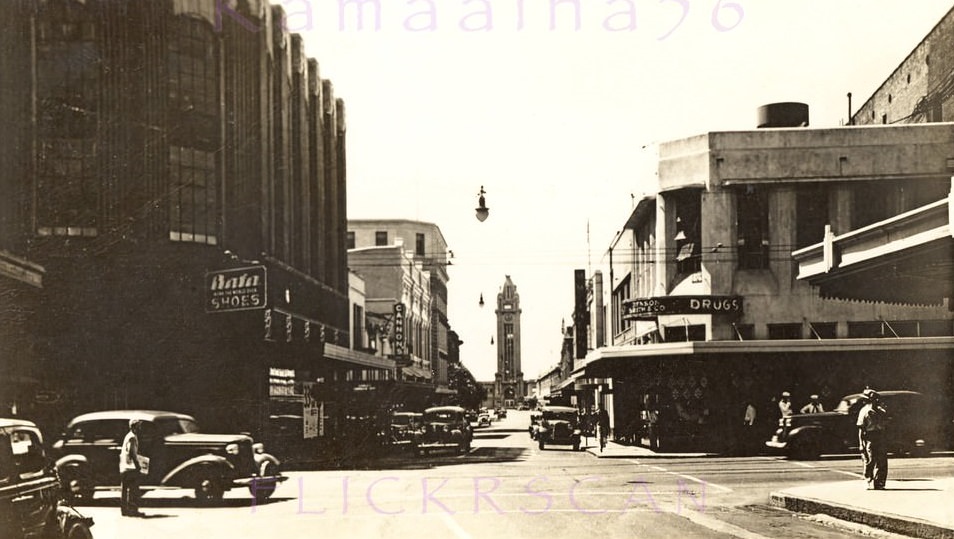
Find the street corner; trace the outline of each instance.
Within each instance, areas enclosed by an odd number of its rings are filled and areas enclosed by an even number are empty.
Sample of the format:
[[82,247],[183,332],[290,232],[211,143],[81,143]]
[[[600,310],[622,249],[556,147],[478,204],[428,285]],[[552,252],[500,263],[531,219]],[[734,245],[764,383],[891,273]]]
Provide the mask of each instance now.
[[843,520],[913,537],[930,538],[954,538],[954,512],[951,508],[954,504],[954,479],[911,479],[889,480],[884,490],[868,490],[866,482],[860,479],[822,483],[786,489],[770,493],[770,504],[798,513],[827,515]]

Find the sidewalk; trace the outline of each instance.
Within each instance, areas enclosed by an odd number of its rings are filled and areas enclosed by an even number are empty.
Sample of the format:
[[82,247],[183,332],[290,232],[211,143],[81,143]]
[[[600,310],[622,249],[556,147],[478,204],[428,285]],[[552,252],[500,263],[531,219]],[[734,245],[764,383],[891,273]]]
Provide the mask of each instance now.
[[860,479],[785,489],[771,494],[770,499],[773,505],[801,513],[822,514],[908,536],[933,539],[940,538],[954,538],[954,478],[928,479],[888,480],[885,491],[868,491],[864,482]]

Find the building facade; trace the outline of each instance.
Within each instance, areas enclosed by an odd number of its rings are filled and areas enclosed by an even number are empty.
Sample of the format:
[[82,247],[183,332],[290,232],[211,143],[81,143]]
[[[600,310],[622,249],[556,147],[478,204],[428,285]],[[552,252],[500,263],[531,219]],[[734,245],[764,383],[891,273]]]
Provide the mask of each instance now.
[[[210,429],[249,431],[266,440],[290,431],[275,418],[301,417],[305,391],[324,404],[320,428],[303,433],[301,420],[291,430],[310,440],[312,453],[328,447],[343,427],[353,369],[394,369],[387,361],[354,363],[352,358],[330,361],[326,352],[350,348],[350,310],[346,247],[346,166],[344,105],[304,51],[301,38],[285,31],[283,10],[263,0],[118,2],[106,0],[16,0],[7,5],[0,27],[0,110],[6,119],[0,130],[0,249],[42,277],[42,287],[0,307],[5,319],[13,311],[23,313],[16,326],[3,326],[0,341],[7,342],[22,331],[33,344],[28,352],[3,348],[4,369],[27,360],[38,377],[33,398],[15,405],[53,429],[77,412],[114,407],[167,408],[194,414]],[[0,278],[2,288],[22,287],[22,279]]]
[[879,300],[861,300],[825,295],[800,277],[793,252],[946,198],[950,189],[949,164],[954,151],[954,124],[907,126],[849,127],[834,129],[789,128],[706,134],[663,144],[660,148],[659,192],[640,201],[609,248],[608,346],[592,351],[575,375],[582,378],[609,378],[618,434],[639,429],[646,419],[647,403],[663,401],[669,447],[730,443],[748,401],[758,404],[763,434],[768,437],[776,419],[771,400],[786,389],[799,401],[816,392],[831,406],[842,396],[869,385],[887,389],[916,389],[932,395],[949,395],[954,369],[954,319],[949,299],[938,295],[938,284],[953,280],[950,265],[931,280],[926,275],[890,276],[898,294],[880,287],[877,279],[864,285],[884,292]]
[[447,286],[450,277],[447,268],[450,262],[448,245],[440,229],[436,224],[419,221],[395,219],[352,219],[348,221],[347,244],[349,249],[395,245],[399,240],[411,258],[429,273],[431,302],[429,317],[428,350],[420,355],[430,360],[436,392],[450,398],[448,383],[448,365],[451,360],[450,323],[447,314],[448,299]]

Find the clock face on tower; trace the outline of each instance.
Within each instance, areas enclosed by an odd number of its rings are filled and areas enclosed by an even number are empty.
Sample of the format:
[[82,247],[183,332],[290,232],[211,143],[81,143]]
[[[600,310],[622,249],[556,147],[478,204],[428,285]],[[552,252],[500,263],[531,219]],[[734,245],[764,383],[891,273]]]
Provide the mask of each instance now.
[[505,314],[503,318],[504,318],[505,321],[509,322],[513,320],[513,316],[510,314]]

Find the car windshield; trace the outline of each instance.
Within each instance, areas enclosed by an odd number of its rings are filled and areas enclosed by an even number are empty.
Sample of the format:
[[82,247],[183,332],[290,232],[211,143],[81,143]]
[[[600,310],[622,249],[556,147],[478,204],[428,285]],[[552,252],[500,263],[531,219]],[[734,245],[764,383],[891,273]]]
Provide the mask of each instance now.
[[414,420],[413,416],[405,415],[395,415],[391,417],[391,423],[395,425],[410,425]]
[[556,420],[562,421],[575,422],[577,418],[577,414],[574,412],[561,412],[545,411],[543,415],[544,419],[551,421]]
[[453,411],[433,411],[425,413],[425,419],[428,421],[448,422],[455,421],[458,417],[458,413]]

